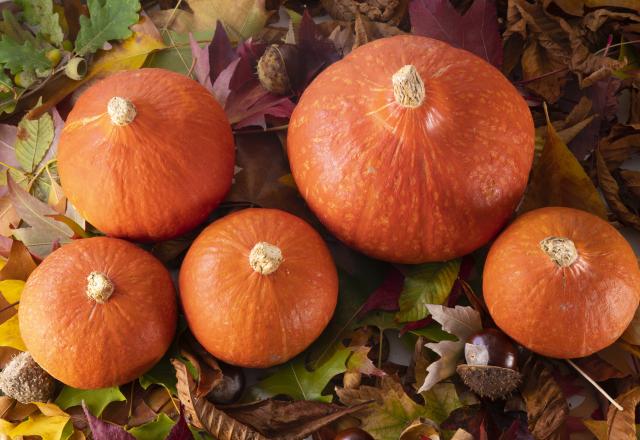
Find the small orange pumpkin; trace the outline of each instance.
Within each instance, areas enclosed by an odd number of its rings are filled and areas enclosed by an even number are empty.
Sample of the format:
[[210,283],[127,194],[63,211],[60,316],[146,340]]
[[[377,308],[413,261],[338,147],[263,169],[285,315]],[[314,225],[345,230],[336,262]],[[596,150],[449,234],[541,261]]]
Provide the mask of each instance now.
[[115,74],[93,85],[81,95],[68,117],[60,139],[58,154],[58,167],[62,185],[68,198],[88,221],[108,235],[143,241],[166,239],[182,234],[201,223],[220,202],[230,188],[234,166],[235,149],[230,125],[222,108],[205,88],[185,76],[162,69],[139,69]]
[[73,241],[50,254],[31,274],[22,293],[19,309],[20,331],[26,346],[37,363],[55,378],[70,386],[83,389],[92,389],[120,385],[135,379],[159,361],[168,348],[174,336],[177,318],[177,308],[175,290],[167,269],[149,253],[130,243],[114,238],[99,237]]
[[208,226],[197,238],[187,253],[180,271],[180,297],[189,328],[201,344],[214,356],[230,364],[246,367],[262,368],[285,362],[307,348],[320,334],[330,320],[336,305],[338,288],[337,272],[328,248],[318,233],[301,219],[283,211],[270,209],[246,209],[224,217]]
[[640,272],[635,254],[629,244],[615,228],[595,215],[569,208],[552,207],[531,211],[520,217],[503,232],[491,247],[484,268],[483,283],[484,297],[490,313],[498,326],[512,338],[531,350],[546,356],[558,358],[571,358],[587,356],[612,344],[624,331],[632,319],[640,298]]
[[502,73],[479,57],[436,40],[411,34],[377,40],[360,47],[322,72],[304,92],[290,119],[287,144],[292,173],[303,197],[324,225],[344,242],[375,258],[402,263],[417,263],[446,260],[466,254],[489,242],[511,216],[524,191],[533,159],[534,125],[526,102]]

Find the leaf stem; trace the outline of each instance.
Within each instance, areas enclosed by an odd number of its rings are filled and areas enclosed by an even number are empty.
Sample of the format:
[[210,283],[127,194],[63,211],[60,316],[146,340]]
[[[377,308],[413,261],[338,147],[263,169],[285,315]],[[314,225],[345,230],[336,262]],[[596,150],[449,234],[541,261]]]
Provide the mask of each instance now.
[[614,399],[584,371],[576,365],[573,361],[569,359],[565,359],[567,363],[575,369],[579,373],[592,385],[615,407],[620,411],[624,411],[624,408]]

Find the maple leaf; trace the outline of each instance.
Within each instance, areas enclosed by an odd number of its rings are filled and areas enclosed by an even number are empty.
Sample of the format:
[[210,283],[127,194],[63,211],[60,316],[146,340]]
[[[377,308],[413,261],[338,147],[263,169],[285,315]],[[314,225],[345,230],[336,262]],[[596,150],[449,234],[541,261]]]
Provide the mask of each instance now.
[[92,415],[83,401],[82,407],[92,433],[94,440],[136,440],[134,436],[125,431],[121,426],[103,421]]
[[398,301],[399,297],[402,291],[404,280],[404,276],[400,271],[393,267],[388,272],[383,282],[369,297],[362,307],[360,314],[362,316],[373,310],[395,311],[399,308]]
[[435,384],[451,376],[455,373],[456,365],[458,360],[464,351],[464,345],[470,336],[482,329],[482,325],[480,315],[477,311],[470,307],[455,306],[455,308],[451,308],[439,305],[428,305],[427,307],[433,319],[441,324],[443,329],[457,337],[459,341],[441,341],[437,343],[427,343],[425,346],[440,355],[440,359],[430,364],[427,368],[428,373],[424,382],[420,388],[419,392],[429,391]]
[[194,437],[185,418],[184,412],[184,408],[185,407],[181,406],[178,420],[172,428],[165,440],[192,440]]
[[406,394],[401,384],[394,378],[387,376],[382,379],[380,387],[362,386],[357,389],[336,388],[336,392],[341,402],[347,405],[361,404],[370,401],[374,401],[374,405],[369,405],[357,413],[362,422],[362,429],[370,433],[377,440],[397,440],[404,429],[416,419],[425,418],[439,424],[448,418],[451,412],[462,406],[453,384],[439,384],[427,393],[423,393],[424,405],[420,405]]
[[104,46],[108,41],[126,39],[132,35],[131,26],[138,22],[138,12],[140,8],[139,0],[88,0],[89,17],[83,16],[79,16],[80,28],[75,44],[75,54],[82,56],[95,52]]
[[475,0],[470,8],[464,15],[460,15],[455,9],[449,0],[411,0],[409,7],[409,12],[412,29],[412,33],[437,39],[444,41],[456,47],[467,50],[483,58],[495,66],[501,66],[503,60],[502,41],[497,19],[496,5],[494,0]]

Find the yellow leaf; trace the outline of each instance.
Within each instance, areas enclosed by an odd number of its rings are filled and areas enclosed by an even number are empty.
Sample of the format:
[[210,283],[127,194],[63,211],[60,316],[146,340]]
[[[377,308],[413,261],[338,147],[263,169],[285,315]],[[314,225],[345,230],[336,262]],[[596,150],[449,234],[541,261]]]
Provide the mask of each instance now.
[[106,51],[101,50],[96,55],[86,76],[81,80],[75,81],[65,77],[56,82],[52,82],[52,94],[48,94],[45,102],[28,113],[28,118],[37,118],[83,84],[92,79],[109,75],[118,71],[137,69],[141,67],[149,54],[155,51],[166,47],[158,30],[149,18],[142,14],[140,22],[131,27],[133,35],[119,44],[114,44],[110,50]]
[[218,20],[222,22],[230,38],[235,41],[243,40],[257,33],[264,28],[270,14],[266,11],[265,4],[265,0],[187,0],[188,5],[193,12],[194,31],[215,29],[216,23]]
[[11,304],[18,302],[25,284],[25,282],[21,280],[4,280],[0,282],[0,292],[7,302]]
[[38,408],[43,415],[51,417],[54,416],[70,416],[65,412],[57,405],[53,403],[33,402]]
[[588,419],[582,421],[583,423],[595,437],[599,440],[608,440],[607,431],[607,422],[603,420],[596,420]]
[[0,346],[11,347],[21,351],[26,351],[26,348],[20,334],[18,316],[16,313],[15,315],[10,318],[6,321],[0,325]]
[[547,113],[547,130],[545,143],[540,157],[534,167],[526,194],[520,209],[520,213],[547,206],[561,206],[579,209],[590,212],[603,218],[607,219],[607,209],[598,191],[580,163],[562,140],[551,123]]
[[69,415],[63,416],[56,416],[50,417],[42,414],[38,414],[29,417],[26,421],[22,422],[13,428],[9,434],[12,438],[20,435],[25,436],[31,435],[42,437],[42,440],[60,440],[63,436],[66,426],[69,421],[70,417]]
[[0,419],[0,434],[7,436],[8,436],[11,431],[15,426],[15,424],[11,423],[8,421],[4,419]]

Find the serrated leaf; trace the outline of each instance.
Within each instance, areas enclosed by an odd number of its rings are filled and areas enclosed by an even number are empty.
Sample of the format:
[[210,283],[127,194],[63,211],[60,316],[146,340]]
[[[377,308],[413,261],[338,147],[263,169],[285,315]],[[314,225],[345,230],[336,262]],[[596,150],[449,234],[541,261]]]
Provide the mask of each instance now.
[[457,362],[464,351],[464,343],[471,335],[481,330],[482,325],[479,313],[470,307],[457,306],[454,308],[445,307],[440,305],[428,305],[428,309],[435,321],[439,322],[444,330],[458,337],[458,341],[441,341],[437,343],[427,343],[426,347],[438,354],[440,359],[430,364],[427,368],[427,377],[418,392],[424,392],[430,390],[439,382],[455,374]]
[[38,26],[40,33],[49,39],[50,43],[60,46],[64,38],[63,32],[59,22],[59,13],[54,13],[53,4],[53,0],[15,0],[15,3],[24,9],[24,16],[27,22],[32,25]]
[[114,387],[91,390],[86,390],[76,389],[65,385],[57,398],[55,402],[60,408],[65,409],[75,406],[81,405],[83,401],[89,409],[91,413],[99,417],[107,406],[113,402],[126,401],[126,397],[122,393],[118,387]]
[[5,68],[10,70],[13,75],[23,71],[29,71],[34,72],[37,70],[45,70],[51,68],[51,63],[47,58],[43,49],[36,47],[34,43],[29,40],[25,41],[21,44],[7,35],[0,36],[0,64]]
[[442,304],[448,296],[458,275],[461,263],[459,259],[438,263],[428,263],[413,267],[407,276],[405,277],[403,289],[399,298],[399,311],[397,315],[397,319],[402,322],[417,321],[426,317],[429,313],[427,306],[430,304]]
[[31,416],[25,421],[15,426],[10,432],[9,437],[16,438],[19,436],[39,436],[44,440],[66,440],[73,434],[73,425],[69,423],[70,415],[62,415],[48,416],[41,414],[37,414]]
[[296,400],[303,400],[331,402],[332,395],[322,395],[325,388],[330,380],[337,375],[343,373],[347,370],[346,362],[352,352],[348,348],[341,346],[324,362],[319,365],[315,370],[311,371],[306,368],[304,357],[299,357],[279,367],[278,371],[250,388],[249,393],[252,398],[260,399],[278,395],[286,395]]
[[458,398],[453,384],[439,384],[432,392],[425,395],[425,405],[419,405],[406,394],[401,384],[390,377],[383,377],[380,387],[362,386],[357,389],[336,389],[341,402],[349,406],[372,400],[376,402],[356,414],[362,421],[362,429],[368,432],[377,440],[397,440],[404,429],[413,421],[419,418],[425,418],[437,423],[444,421],[453,410],[462,406]]
[[67,225],[46,216],[58,214],[51,207],[32,196],[24,190],[10,178],[8,182],[9,194],[13,205],[21,218],[28,223],[30,227],[23,227],[14,230],[14,236],[24,243],[32,253],[40,257],[44,257],[52,251],[52,245],[56,242],[60,244],[69,242],[74,233]]
[[138,440],[152,440],[165,439],[175,424],[173,420],[164,413],[160,413],[155,419],[147,423],[128,430],[128,432]]
[[26,351],[27,349],[21,337],[19,326],[18,314],[16,314],[10,318],[6,321],[0,324],[0,346],[5,347],[11,347],[21,351]]
[[138,21],[138,12],[140,8],[139,0],[88,0],[89,17],[84,16],[80,16],[80,29],[75,44],[75,53],[80,56],[83,56],[94,52],[103,47],[106,42],[113,40],[122,40],[131,36],[133,31],[129,28]]
[[50,147],[54,137],[54,126],[52,117],[49,113],[45,113],[40,118],[33,120],[24,118],[19,122],[15,147],[15,153],[19,163],[26,172],[33,172],[45,156]]

